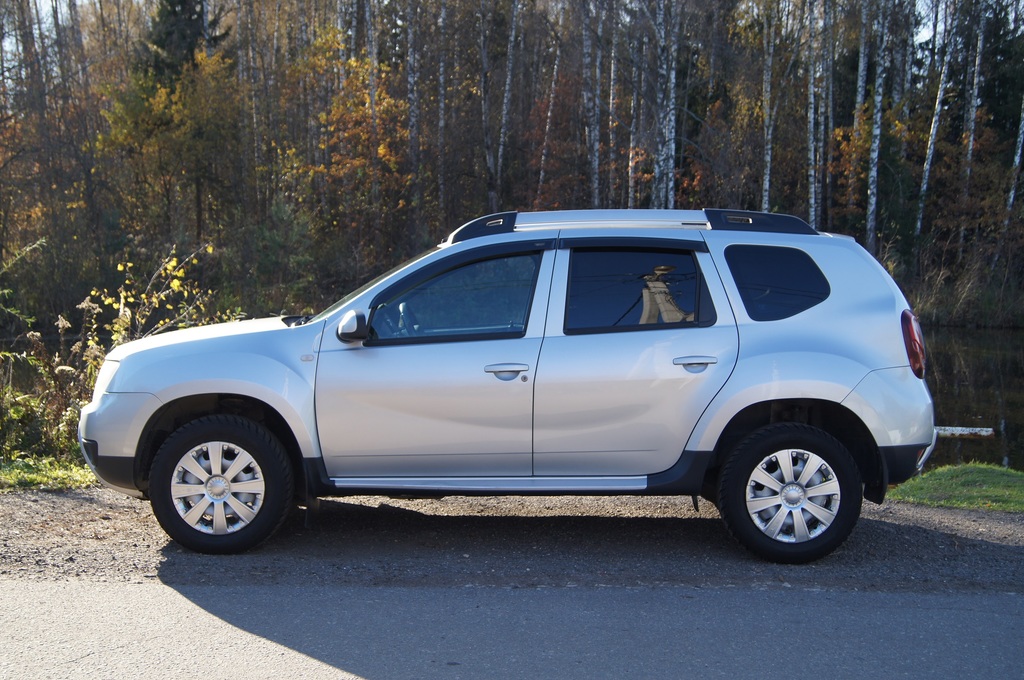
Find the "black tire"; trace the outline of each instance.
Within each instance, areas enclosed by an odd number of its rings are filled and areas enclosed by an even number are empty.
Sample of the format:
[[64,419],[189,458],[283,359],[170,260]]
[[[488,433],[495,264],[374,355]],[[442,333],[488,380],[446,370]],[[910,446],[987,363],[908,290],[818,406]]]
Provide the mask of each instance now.
[[[162,528],[177,543],[196,552],[219,554],[243,552],[263,542],[277,530],[287,515],[293,495],[293,472],[286,452],[278,440],[262,426],[242,417],[226,415],[215,415],[201,418],[182,426],[167,439],[156,454],[151,468],[149,492],[153,511]],[[194,495],[182,493],[189,487],[195,490]]]
[[745,547],[762,558],[775,562],[793,564],[810,562],[829,554],[845,541],[859,518],[862,498],[862,485],[859,470],[845,446],[829,434],[814,427],[796,423],[780,423],[757,430],[742,440],[723,465],[719,479],[719,511],[731,534]]

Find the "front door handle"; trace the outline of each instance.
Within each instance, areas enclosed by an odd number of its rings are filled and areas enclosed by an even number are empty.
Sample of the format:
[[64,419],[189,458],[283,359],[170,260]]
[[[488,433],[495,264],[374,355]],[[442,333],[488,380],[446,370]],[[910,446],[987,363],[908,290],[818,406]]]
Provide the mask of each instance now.
[[679,366],[683,366],[687,371],[696,373],[706,369],[708,365],[717,364],[718,360],[717,357],[709,356],[694,355],[690,356],[678,357],[673,360],[673,364]]
[[484,371],[492,374],[499,379],[505,381],[509,381],[515,379],[519,374],[529,370],[529,366],[524,364],[514,363],[491,364],[484,367]]
[[711,356],[699,356],[695,355],[691,356],[678,357],[673,360],[674,365],[688,366],[689,365],[702,365],[717,364],[717,357]]

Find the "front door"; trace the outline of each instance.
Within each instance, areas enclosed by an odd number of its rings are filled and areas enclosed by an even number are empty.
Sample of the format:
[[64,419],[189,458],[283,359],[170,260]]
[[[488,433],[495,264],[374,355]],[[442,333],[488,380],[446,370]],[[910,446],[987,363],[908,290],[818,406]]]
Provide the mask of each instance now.
[[533,382],[541,345],[546,302],[548,277],[539,276],[543,267],[551,268],[552,251],[515,251],[431,269],[383,292],[374,302],[369,320],[370,338],[361,345],[346,345],[331,337],[325,338],[319,359],[316,392],[317,423],[327,471],[331,477],[395,477],[530,476],[532,469]]

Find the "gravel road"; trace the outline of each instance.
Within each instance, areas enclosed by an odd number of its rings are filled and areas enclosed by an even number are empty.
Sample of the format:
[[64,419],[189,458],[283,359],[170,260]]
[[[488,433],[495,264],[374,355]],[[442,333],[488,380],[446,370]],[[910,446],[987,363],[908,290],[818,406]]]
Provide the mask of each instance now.
[[0,579],[38,581],[86,580],[115,583],[162,582],[169,585],[307,584],[451,587],[465,585],[523,588],[550,586],[794,586],[876,591],[1024,593],[1024,515],[926,508],[889,501],[880,507],[866,503],[860,523],[843,547],[822,561],[803,566],[774,565],[755,558],[732,541],[713,507],[704,501],[695,513],[689,498],[577,497],[525,498],[451,498],[440,500],[397,500],[367,497],[326,500],[309,529],[303,512],[295,510],[279,533],[262,547],[240,556],[208,556],[188,552],[169,540],[154,520],[148,504],[101,488],[67,492],[17,492],[0,494]]

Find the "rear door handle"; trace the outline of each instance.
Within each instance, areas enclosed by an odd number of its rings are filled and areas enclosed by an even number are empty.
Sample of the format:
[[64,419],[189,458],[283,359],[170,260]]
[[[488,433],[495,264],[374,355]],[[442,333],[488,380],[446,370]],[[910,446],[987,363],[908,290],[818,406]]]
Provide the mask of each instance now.
[[529,370],[529,366],[524,364],[514,363],[491,364],[484,367],[484,371],[492,374],[499,379],[505,381],[509,381],[515,379],[519,374]]

